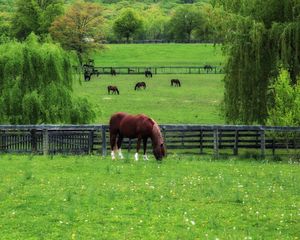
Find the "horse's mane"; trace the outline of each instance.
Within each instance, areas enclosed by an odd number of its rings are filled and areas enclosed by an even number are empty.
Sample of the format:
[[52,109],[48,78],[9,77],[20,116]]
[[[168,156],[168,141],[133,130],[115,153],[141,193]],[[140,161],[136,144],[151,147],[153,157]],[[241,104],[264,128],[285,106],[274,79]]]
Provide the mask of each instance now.
[[[152,133],[154,142],[156,143],[154,144],[159,144],[160,142],[163,143],[163,137],[161,133],[160,129],[158,125],[153,119],[149,118],[149,119],[153,124]],[[160,140],[162,141],[159,141]]]

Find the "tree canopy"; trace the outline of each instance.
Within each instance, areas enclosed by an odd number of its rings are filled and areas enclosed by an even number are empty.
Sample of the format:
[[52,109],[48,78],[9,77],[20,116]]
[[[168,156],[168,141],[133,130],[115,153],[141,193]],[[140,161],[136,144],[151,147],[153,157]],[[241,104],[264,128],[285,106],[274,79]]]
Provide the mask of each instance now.
[[278,65],[282,64],[289,72],[292,85],[295,85],[300,71],[300,42],[299,38],[300,30],[300,0],[286,0],[284,1],[272,0],[261,1],[257,0],[221,0],[216,2],[216,7],[218,4],[227,11],[226,32],[225,36],[226,52],[228,55],[228,61],[226,66],[224,108],[226,118],[228,122],[249,124],[254,123],[265,124],[268,114],[268,103],[273,102],[269,90],[271,83],[271,79],[275,79],[278,74]]
[[101,47],[99,43],[103,35],[102,30],[103,19],[102,14],[102,9],[99,4],[93,3],[89,3],[78,1],[73,4],[67,10],[65,14],[55,19],[50,29],[50,32],[53,38],[54,39],[61,43],[64,48],[68,50],[75,50],[79,58],[80,63],[82,63],[83,56]]
[[85,99],[74,99],[72,96],[72,70],[69,55],[57,45],[52,43],[39,43],[35,35],[31,34],[24,43],[10,42],[0,45],[0,123],[21,124],[60,123],[86,123],[93,119],[94,113]]
[[114,32],[115,32],[117,36],[126,38],[126,41],[129,42],[130,37],[132,37],[136,32],[142,28],[142,21],[138,14],[132,9],[128,8],[121,13],[120,17],[118,17],[115,21],[113,25]]

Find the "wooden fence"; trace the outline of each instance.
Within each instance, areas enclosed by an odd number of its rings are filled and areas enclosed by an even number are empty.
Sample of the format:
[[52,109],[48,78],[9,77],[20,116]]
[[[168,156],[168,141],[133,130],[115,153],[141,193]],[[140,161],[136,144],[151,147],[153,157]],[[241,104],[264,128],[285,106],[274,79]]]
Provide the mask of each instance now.
[[[256,149],[261,155],[265,155],[266,150],[270,150],[274,155],[277,150],[300,149],[300,127],[277,127],[255,126],[238,126],[198,125],[160,125],[168,152],[181,151],[199,154],[207,152],[218,155],[219,153],[231,151],[233,154],[237,155],[241,149]],[[100,154],[105,156],[109,150],[109,134],[107,125],[25,125],[0,125],[0,153],[19,153],[54,154],[58,153],[67,154]],[[136,140],[124,139],[123,149],[128,149],[131,145],[134,149]],[[148,142],[150,149],[151,144]]]
[[[94,67],[94,69],[98,71],[99,74],[111,74],[112,69],[116,71],[116,74],[122,74],[120,75],[129,74],[144,74],[145,70],[149,70],[154,74],[222,74],[223,72],[223,68],[219,66],[212,66],[212,69],[207,69],[203,66],[188,66],[184,67],[174,66],[146,67],[135,67],[129,66],[131,67]],[[76,67],[73,68],[78,72],[82,71],[82,69],[77,70],[79,69]]]

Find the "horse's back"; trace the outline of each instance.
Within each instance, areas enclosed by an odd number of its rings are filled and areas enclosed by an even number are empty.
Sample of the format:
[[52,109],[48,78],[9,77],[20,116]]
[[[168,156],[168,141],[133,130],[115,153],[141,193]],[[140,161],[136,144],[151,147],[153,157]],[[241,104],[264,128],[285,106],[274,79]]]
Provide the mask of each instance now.
[[123,118],[127,116],[129,114],[127,114],[123,112],[118,112],[114,114],[113,114],[110,119],[109,124],[109,128],[110,132],[114,132],[119,131],[120,125],[121,122]]

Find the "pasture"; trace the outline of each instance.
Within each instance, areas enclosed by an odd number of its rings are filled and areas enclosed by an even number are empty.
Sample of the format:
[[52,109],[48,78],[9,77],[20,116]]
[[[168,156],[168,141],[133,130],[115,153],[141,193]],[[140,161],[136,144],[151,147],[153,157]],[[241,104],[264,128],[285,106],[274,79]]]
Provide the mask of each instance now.
[[225,58],[222,54],[221,47],[220,45],[213,46],[213,44],[109,44],[103,46],[106,48],[92,57],[95,61],[95,66],[107,67],[150,66],[203,66],[207,64],[215,66],[223,65]]
[[[190,123],[207,124],[220,124],[224,123],[224,119],[220,116],[219,109],[223,94],[223,83],[222,81],[223,75],[210,74],[194,75],[184,74],[186,75],[153,75],[153,78],[147,78],[143,75],[118,75],[114,77],[107,75],[97,77],[93,76],[91,81],[83,82],[80,75],[81,83],[77,80],[73,87],[75,96],[86,97],[92,105],[96,113],[95,123],[107,124],[111,115],[116,112],[120,111],[132,113],[132,114],[143,113],[148,115],[155,119],[159,124],[168,123],[181,123],[186,124]],[[107,85],[116,85],[120,91],[120,95],[107,94]],[[135,84],[143,80],[147,86],[145,90],[134,90]],[[170,79],[175,78],[180,79],[182,87],[171,87]]]
[[216,161],[209,157],[171,155],[160,165],[155,160],[134,162],[132,154],[129,159],[115,161],[97,156],[51,156],[47,157],[27,155],[1,155],[0,168],[0,239],[7,239],[298,239],[300,226],[299,206],[300,198],[300,173],[299,164],[273,162],[231,159]]

